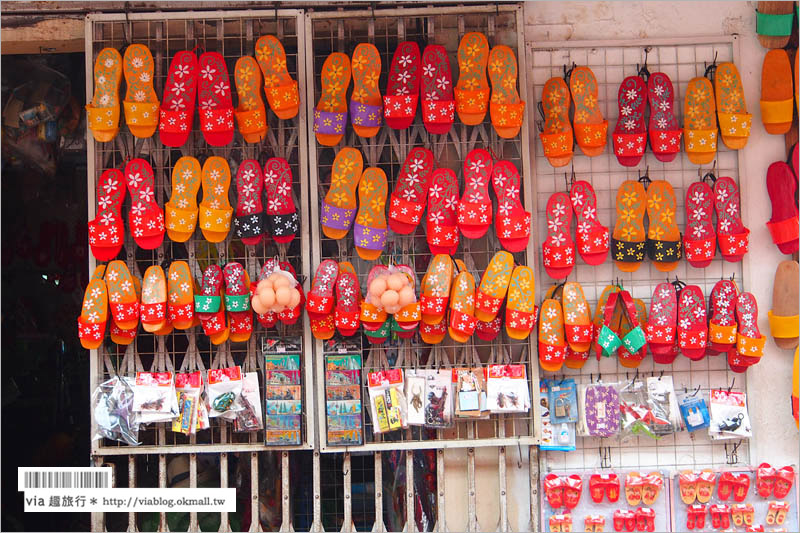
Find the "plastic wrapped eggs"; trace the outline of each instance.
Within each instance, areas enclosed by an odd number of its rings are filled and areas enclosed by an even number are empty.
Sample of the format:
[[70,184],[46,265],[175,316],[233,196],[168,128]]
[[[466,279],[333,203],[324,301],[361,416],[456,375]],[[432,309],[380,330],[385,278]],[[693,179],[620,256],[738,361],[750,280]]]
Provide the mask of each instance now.
[[384,310],[390,314],[394,314],[404,307],[416,301],[413,285],[407,274],[397,271],[391,272],[387,271],[373,278],[369,283],[367,301],[376,307]]
[[300,292],[296,287],[297,283],[288,272],[276,271],[271,274],[265,279],[259,281],[252,299],[252,307],[255,312],[259,314],[264,314],[268,312],[280,313],[286,309],[292,309],[299,305],[301,298]]

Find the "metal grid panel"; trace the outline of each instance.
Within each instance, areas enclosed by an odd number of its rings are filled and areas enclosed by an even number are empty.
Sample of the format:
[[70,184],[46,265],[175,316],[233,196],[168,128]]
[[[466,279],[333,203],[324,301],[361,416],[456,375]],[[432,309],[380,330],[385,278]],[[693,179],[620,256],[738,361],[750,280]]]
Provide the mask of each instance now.
[[[564,75],[563,65],[588,65],[598,79],[598,104],[612,131],[618,117],[617,92],[623,78],[637,73],[637,66],[645,62],[645,48],[650,49],[646,63],[651,73],[666,72],[675,87],[675,113],[682,124],[684,97],[689,80],[704,73],[707,63],[738,60],[738,44],[736,36],[648,41],[644,40],[543,43],[528,43],[533,68],[532,102],[540,102],[544,83],[551,77]],[[610,138],[605,153],[591,158],[583,155],[577,147],[570,166],[555,170],[544,157],[540,141],[535,142],[537,228],[539,247],[546,237],[545,207],[550,194],[566,190],[570,172],[574,169],[575,178],[588,180],[596,190],[598,219],[613,231],[616,190],[625,179],[636,179],[649,168],[650,179],[666,179],[674,188],[677,202],[676,219],[680,228],[685,228],[685,190],[712,167],[700,168],[690,163],[684,151],[671,163],[661,163],[648,151],[638,168],[622,167],[612,152]],[[601,466],[603,455],[610,453],[610,466],[651,468],[674,467],[701,467],[725,465],[729,452],[738,441],[726,445],[719,441],[712,443],[707,435],[682,432],[656,440],[637,437],[622,445],[616,439],[578,438],[575,452],[548,451],[543,455],[548,469],[591,469]],[[708,395],[710,388],[727,387],[735,383],[733,390],[746,390],[746,377],[729,372],[726,356],[708,357],[695,363],[680,355],[671,366],[655,365],[648,356],[638,368],[638,375],[672,375],[677,389],[701,387],[701,393]],[[634,273],[620,272],[609,258],[602,266],[588,266],[579,259],[569,279],[581,283],[592,312],[604,287],[618,277],[633,297],[643,299],[648,309],[654,287],[668,276],[647,261]],[[740,290],[747,290],[747,257],[743,263],[727,263],[718,255],[706,269],[696,269],[683,260],[668,277],[699,286],[707,298],[718,279],[734,275]],[[601,377],[604,382],[627,381],[637,372],[620,366],[615,356],[598,361],[592,356],[581,370],[564,369],[548,375],[573,377],[579,383],[588,383]],[[741,151],[731,151],[719,142],[715,174],[740,181]],[[539,261],[539,300],[553,283]],[[738,461],[746,464],[749,460],[749,445],[745,442],[738,447]],[[746,190],[742,190],[743,205],[747,205]]]
[[[314,73],[315,84],[308,86],[307,113],[310,117],[320,93],[320,74],[325,57],[336,51],[350,55],[359,42],[370,42],[379,49],[382,63],[380,87],[386,87],[387,73],[397,44],[405,40],[416,41],[422,50],[426,44],[442,44],[449,52],[454,82],[458,74],[455,56],[460,39],[466,31],[480,31],[486,34],[491,45],[505,43],[517,52],[521,87],[526,87],[526,70],[521,28],[521,6],[472,6],[465,8],[438,8],[310,13],[307,17],[309,71]],[[308,124],[310,153],[315,154],[311,167],[311,220],[318,220],[320,203],[328,188],[333,159],[340,147],[353,146],[361,150],[367,167],[376,165],[385,171],[392,191],[405,157],[412,147],[422,145],[433,151],[437,167],[450,167],[461,179],[463,160],[472,148],[485,147],[491,150],[495,158],[509,160],[516,165],[522,178],[526,209],[531,209],[530,189],[525,186],[529,170],[527,122],[516,139],[506,140],[497,137],[487,114],[485,121],[476,127],[467,127],[457,121],[448,135],[436,136],[427,134],[419,117],[408,130],[396,131],[384,126],[373,139],[361,139],[349,127],[341,143],[333,148],[319,146],[314,137],[311,120]],[[452,429],[432,432],[415,428],[373,437],[371,416],[364,416],[364,445],[351,449],[398,449],[536,443],[536,431],[532,411],[526,415],[499,417],[479,422],[458,421]],[[383,348],[372,348],[365,338],[358,336],[354,340],[363,353],[363,373],[391,366],[407,370],[429,366],[451,366],[465,360],[465,347],[447,338],[440,344],[445,355],[437,361],[430,347],[416,337],[408,342],[388,340]],[[419,227],[415,234],[407,237],[390,233],[382,258],[398,264],[408,264],[416,272],[418,285],[431,259],[423,230]],[[322,259],[350,260],[357,270],[362,288],[366,289],[366,276],[374,263],[362,261],[353,252],[351,237],[337,241],[323,237],[317,224],[312,224],[312,263],[315,269]],[[464,259],[477,282],[492,256],[501,247],[491,230],[483,239],[462,241],[456,258]],[[513,361],[530,362],[531,345],[529,341],[511,341],[503,333],[493,343],[473,340],[482,364],[497,361],[508,351]],[[342,451],[344,447],[328,447],[325,437],[324,370],[317,365],[317,399],[322,451]],[[517,264],[533,264],[533,250],[531,245],[527,252],[516,254]],[[527,366],[530,383],[538,382],[536,364]],[[316,342],[317,360],[324,352],[322,342]],[[539,387],[532,387],[532,398],[536,402]],[[365,388],[361,397],[369,398]]]
[[[203,268],[211,263],[240,262],[255,280],[266,258],[279,257],[290,262],[301,277],[307,277],[308,259],[301,251],[308,246],[307,187],[307,165],[304,120],[306,111],[302,109],[297,118],[281,122],[270,112],[267,140],[259,145],[245,144],[237,131],[233,145],[220,148],[210,148],[201,137],[198,120],[188,142],[181,149],[170,149],[156,139],[135,140],[124,125],[113,143],[89,142],[88,163],[89,219],[94,218],[96,181],[106,168],[122,168],[131,157],[143,157],[151,163],[155,174],[157,203],[163,206],[171,194],[171,170],[178,158],[184,155],[197,157],[202,162],[210,155],[222,156],[229,162],[234,179],[240,161],[257,158],[262,165],[271,156],[283,157],[289,161],[293,176],[293,192],[301,217],[301,234],[289,245],[277,246],[274,241],[246,247],[231,235],[216,246],[206,242],[199,231],[185,244],[171,242],[167,236],[158,250],[146,251],[138,248],[128,233],[123,253],[132,274],[140,276],[148,266],[181,259],[188,260],[194,278],[201,280]],[[255,42],[261,35],[277,35],[286,49],[288,71],[304,90],[305,72],[302,17],[299,10],[245,12],[151,13],[108,15],[90,15],[87,19],[87,99],[92,97],[92,67],[97,53],[104,47],[122,48],[129,43],[141,43],[149,46],[155,61],[154,89],[161,99],[170,61],[177,51],[195,49],[219,52],[224,56],[232,82],[235,61],[243,55],[253,55]],[[197,335],[197,328],[160,337],[140,331],[134,343],[125,349],[108,341],[99,350],[92,352],[91,386],[117,373],[128,374],[144,369],[189,371],[238,364],[245,370],[258,371],[263,392],[263,359],[260,355],[260,338],[265,337],[301,337],[304,346],[310,346],[302,318],[296,325],[266,331],[256,321],[251,341],[247,343],[224,343],[219,347],[212,346],[204,335]],[[313,399],[311,360],[304,356],[303,445],[290,447],[264,446],[264,431],[235,434],[227,423],[212,419],[211,429],[189,437],[165,430],[164,424],[147,426],[140,431],[141,447],[130,447],[107,441],[93,443],[93,453],[112,454],[147,453],[181,453],[202,451],[255,450],[314,447],[314,419],[307,414]],[[231,205],[235,207],[235,179],[231,180]],[[90,272],[96,262],[90,257]],[[127,199],[122,214],[129,210]]]

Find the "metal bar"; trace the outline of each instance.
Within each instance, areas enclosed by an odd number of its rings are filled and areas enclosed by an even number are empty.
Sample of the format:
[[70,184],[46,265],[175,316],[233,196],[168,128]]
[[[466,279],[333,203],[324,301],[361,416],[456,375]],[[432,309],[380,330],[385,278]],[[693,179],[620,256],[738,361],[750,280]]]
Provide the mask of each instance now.
[[324,529],[322,525],[321,508],[321,489],[320,454],[319,450],[314,450],[312,458],[313,482],[313,493],[314,497],[313,504],[313,521],[309,532],[316,532],[314,533],[324,532]]
[[[528,450],[530,495],[530,516],[529,531],[535,532],[541,531],[541,527],[539,509],[539,490],[540,474],[545,463],[543,460],[540,464],[540,458],[539,448],[535,446],[529,446]],[[544,453],[540,455],[544,458]]]
[[[228,488],[228,453],[223,451],[220,455],[220,488]],[[218,531],[222,533],[231,532],[231,526],[230,526],[228,513],[224,511],[220,513],[220,526]],[[256,472],[251,472],[251,476],[253,475],[258,476],[257,470]],[[257,515],[251,519],[258,520]]]
[[[259,485],[259,454],[253,451],[250,455],[250,481],[251,519],[250,532],[259,532],[263,531],[260,520]],[[288,452],[282,452],[282,456],[286,456],[287,467],[285,473],[282,468],[282,481],[284,485],[288,484]],[[286,499],[286,493],[283,491],[284,499]]]
[[[189,482],[190,488],[197,488],[197,454],[192,452],[189,456]],[[200,530],[198,519],[196,510],[189,513],[190,518],[188,532],[199,532]]]
[[[248,10],[187,11],[162,12],[164,11],[133,13],[92,13],[87,15],[87,20],[101,22],[124,21],[171,20],[227,19],[254,18],[276,18],[275,9],[254,9]],[[305,10],[298,9],[278,9],[277,16],[283,18],[301,17]]]
[[345,452],[343,458],[343,484],[344,500],[343,507],[344,515],[343,524],[341,530],[342,533],[347,533],[355,531],[355,529],[352,517],[352,487],[351,478],[352,474],[351,469],[351,456],[349,452]]
[[406,500],[405,505],[406,509],[406,522],[404,531],[408,533],[415,533],[417,530],[415,516],[415,509],[414,498],[415,494],[414,479],[414,465],[413,460],[414,454],[414,450],[406,450],[406,457],[405,465],[406,471]]
[[465,14],[495,13],[497,9],[500,13],[511,11],[517,8],[516,4],[501,5],[489,4],[474,5],[469,3],[468,5],[414,8],[394,8],[369,10],[325,11],[314,11],[309,13],[312,19],[364,18],[381,17],[405,17],[430,16],[435,14],[442,15]]
[[432,441],[377,442],[366,443],[360,446],[340,447],[334,447],[324,446],[319,450],[323,453],[341,453],[348,449],[354,451],[382,451],[404,449],[458,449],[478,446],[486,447],[526,445],[535,445],[539,443],[533,436],[517,436],[502,438],[467,438],[458,440]]
[[533,42],[532,46],[535,50],[550,51],[556,51],[566,48],[603,48],[626,47],[667,46],[688,45],[732,43],[736,36],[730,35],[711,36],[699,36],[672,38],[638,39],[600,40],[566,41],[550,41],[540,44]]
[[167,446],[149,445],[136,447],[104,446],[98,448],[98,452],[107,456],[151,454],[162,453],[169,455],[177,454],[196,453],[200,454],[209,453],[218,453],[227,451],[240,452],[285,451],[289,450],[312,449],[307,443],[301,446],[268,446],[262,443],[230,443],[204,444],[199,443],[193,444],[171,445]]
[[476,486],[475,471],[475,459],[474,448],[467,448],[467,477],[468,499],[467,511],[468,515],[467,520],[467,532],[475,532],[479,531],[479,527],[477,517]]
[[282,517],[281,532],[293,532],[294,528],[292,523],[291,506],[290,469],[289,471],[289,453],[285,451],[281,453],[281,471]]
[[436,453],[437,469],[436,486],[437,518],[434,531],[442,533],[448,531],[446,524],[445,499],[445,469],[444,450],[439,448]]
[[[136,465],[135,456],[128,456],[128,488],[136,488]],[[138,531],[136,520],[136,512],[128,512],[128,525],[127,532],[134,532]]]
[[[497,531],[505,533],[510,531],[509,524],[507,504],[507,494],[506,447],[502,446],[498,448],[498,468],[499,490],[499,521]],[[500,421],[504,426],[505,420]]]
[[[159,454],[158,459],[158,478],[159,488],[163,489],[167,487],[167,478],[166,455],[162,454]],[[159,512],[159,521],[158,532],[168,532],[169,529],[166,517],[166,512]]]
[[386,527],[383,518],[383,496],[382,453],[378,451],[373,454],[374,464],[375,503],[375,521],[372,530],[373,533],[386,533]]

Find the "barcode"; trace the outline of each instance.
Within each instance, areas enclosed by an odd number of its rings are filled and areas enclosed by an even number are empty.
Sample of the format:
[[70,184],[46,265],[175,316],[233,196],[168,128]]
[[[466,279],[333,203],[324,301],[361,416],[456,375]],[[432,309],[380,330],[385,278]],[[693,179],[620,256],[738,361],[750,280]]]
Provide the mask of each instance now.
[[28,470],[23,472],[23,486],[21,490],[30,489],[62,489],[85,488],[110,488],[110,469],[104,468],[87,468],[65,470],[60,469],[46,470]]

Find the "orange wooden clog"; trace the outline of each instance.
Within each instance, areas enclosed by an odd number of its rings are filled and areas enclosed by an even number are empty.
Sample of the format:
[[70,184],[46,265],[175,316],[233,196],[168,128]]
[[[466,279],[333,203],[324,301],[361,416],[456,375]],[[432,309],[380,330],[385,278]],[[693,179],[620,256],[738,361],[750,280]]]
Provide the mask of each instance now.
[[563,79],[559,77],[553,77],[545,83],[542,96],[542,109],[545,121],[543,130],[539,136],[542,143],[545,156],[553,167],[561,167],[567,165],[573,156],[573,130],[569,119],[570,97],[569,89]]
[[594,74],[590,68],[584,65],[573,68],[569,76],[570,89],[575,106],[575,111],[573,123],[576,142],[585,155],[592,157],[603,153],[607,142],[608,121],[603,116],[598,106],[598,84]]
[[490,92],[486,74],[489,52],[488,42],[484,34],[477,32],[469,32],[462,37],[458,49],[459,78],[455,89],[456,111],[462,123],[469,125],[476,125],[484,121],[489,102]]
[[787,52],[782,49],[767,51],[762,67],[761,96],[760,103],[762,122],[767,133],[781,135],[787,133],[791,127],[793,112],[793,101],[794,93],[791,66]]
[[525,114],[525,102],[521,100],[516,88],[517,76],[517,60],[512,49],[503,45],[497,45],[490,51],[488,62],[489,77],[492,85],[492,94],[489,107],[492,124],[498,135],[503,138],[513,138],[517,136],[521,128]]
[[127,87],[126,95],[123,104],[126,122],[132,134],[138,138],[148,138],[153,135],[158,125],[160,105],[157,95],[153,87],[154,73],[154,63],[150,50],[143,44],[132,44],[126,49],[123,64],[123,71]]

